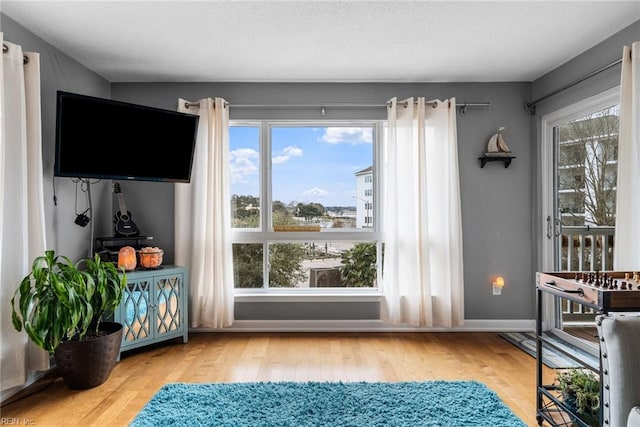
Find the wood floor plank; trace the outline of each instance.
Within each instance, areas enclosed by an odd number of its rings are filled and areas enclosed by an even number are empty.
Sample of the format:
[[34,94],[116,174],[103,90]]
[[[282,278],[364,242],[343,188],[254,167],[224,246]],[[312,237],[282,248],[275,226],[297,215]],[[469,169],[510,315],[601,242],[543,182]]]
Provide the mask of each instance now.
[[[535,359],[493,333],[250,333],[192,333],[187,345],[177,341],[133,351],[123,355],[106,383],[90,390],[76,391],[68,389],[60,378],[43,390],[1,408],[1,419],[18,419],[37,426],[127,426],[163,384],[174,382],[327,381],[370,381],[477,380],[494,390],[511,410],[529,425],[535,426]],[[545,378],[553,378],[553,370],[544,367]]]

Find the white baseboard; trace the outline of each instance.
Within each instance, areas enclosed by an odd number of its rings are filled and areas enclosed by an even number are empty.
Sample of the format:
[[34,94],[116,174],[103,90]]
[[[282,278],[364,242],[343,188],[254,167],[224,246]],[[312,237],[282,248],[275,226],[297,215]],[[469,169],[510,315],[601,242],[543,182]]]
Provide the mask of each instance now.
[[390,324],[380,320],[237,320],[229,327],[219,329],[213,328],[190,328],[190,332],[517,332],[535,332],[535,319],[490,320],[476,319],[465,320],[464,325],[450,328],[442,327],[417,327],[405,324],[401,325]]

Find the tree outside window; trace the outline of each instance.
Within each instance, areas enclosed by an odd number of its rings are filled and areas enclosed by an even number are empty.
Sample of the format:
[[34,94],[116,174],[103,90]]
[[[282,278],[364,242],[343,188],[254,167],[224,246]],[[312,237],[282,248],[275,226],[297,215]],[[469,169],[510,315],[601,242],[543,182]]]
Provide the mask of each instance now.
[[618,120],[619,108],[615,106],[578,119],[558,127],[559,137],[559,145],[558,184],[560,209],[562,214],[563,225],[588,226],[614,226],[617,172]]

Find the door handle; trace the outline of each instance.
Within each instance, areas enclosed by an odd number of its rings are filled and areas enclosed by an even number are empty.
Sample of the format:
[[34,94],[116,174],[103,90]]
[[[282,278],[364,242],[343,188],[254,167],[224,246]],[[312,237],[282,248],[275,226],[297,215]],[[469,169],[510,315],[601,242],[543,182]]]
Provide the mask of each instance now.
[[562,225],[561,220],[560,218],[556,218],[554,221],[554,237],[558,237],[561,235],[562,231]]
[[585,294],[583,289],[582,288],[578,288],[575,290],[566,289],[559,286],[554,282],[556,281],[547,281],[549,282],[545,282],[545,284],[561,292],[566,293],[573,294],[577,294],[583,298]]
[[552,229],[551,220],[551,216],[547,216],[546,220],[547,224],[547,228],[546,237],[549,239],[553,238],[552,237]]

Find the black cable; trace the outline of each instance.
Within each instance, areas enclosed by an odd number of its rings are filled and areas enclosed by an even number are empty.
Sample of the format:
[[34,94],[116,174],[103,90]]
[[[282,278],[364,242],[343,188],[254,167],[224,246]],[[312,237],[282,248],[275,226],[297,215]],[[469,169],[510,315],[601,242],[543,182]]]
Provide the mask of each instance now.
[[53,197],[54,206],[57,206],[56,186],[55,183],[55,174],[52,178]]

